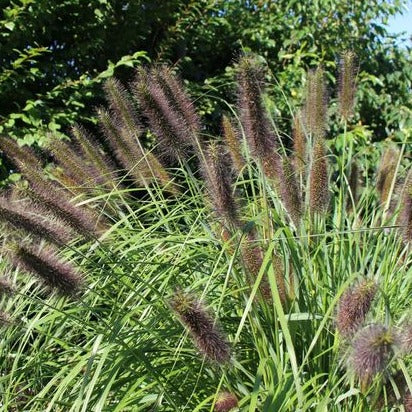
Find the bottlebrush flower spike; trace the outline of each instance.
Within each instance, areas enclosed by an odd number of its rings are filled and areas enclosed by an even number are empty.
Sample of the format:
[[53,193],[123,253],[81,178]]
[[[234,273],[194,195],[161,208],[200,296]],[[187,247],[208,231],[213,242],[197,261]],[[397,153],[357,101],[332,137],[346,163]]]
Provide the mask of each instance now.
[[184,126],[189,133],[186,137],[191,143],[192,147],[201,155],[203,151],[203,144],[199,138],[201,124],[199,116],[192,101],[185,91],[181,81],[178,76],[174,75],[169,67],[163,66],[158,67],[153,67],[151,71],[151,76],[152,82],[156,83],[161,90],[168,101],[169,104],[184,121],[185,125]]
[[137,142],[130,144],[130,134],[127,128],[122,127],[113,116],[114,115],[104,109],[98,109],[97,113],[98,115],[100,127],[107,142],[112,149],[117,160],[123,168],[123,172],[127,172],[129,176],[135,180],[139,184],[145,184],[150,177],[151,174],[144,157],[144,154]]
[[211,143],[206,151],[205,160],[202,165],[202,170],[210,199],[218,216],[222,217],[228,223],[234,226],[239,226],[240,224],[238,218],[238,208],[233,194],[233,190],[231,182],[231,168],[227,161],[222,147],[215,143]]
[[105,230],[105,226],[99,222],[99,217],[91,210],[84,207],[77,207],[71,203],[66,193],[49,182],[45,180],[33,180],[29,188],[24,188],[20,190],[41,210],[61,220],[73,230],[87,238],[93,238],[99,235],[100,232]]
[[302,201],[299,187],[295,170],[292,166],[289,158],[286,155],[283,159],[283,173],[284,177],[279,184],[280,188],[280,196],[289,215],[292,221],[298,228],[302,214]]
[[136,81],[133,87],[133,92],[140,104],[141,108],[149,123],[150,129],[155,133],[159,140],[160,148],[164,156],[174,160],[185,159],[188,155],[192,143],[192,132],[186,129],[186,122],[182,116],[172,107],[164,91],[158,83],[153,80],[153,75],[148,71],[140,70]]
[[238,82],[239,86],[238,93],[238,105],[241,123],[251,152],[254,157],[261,159],[271,155],[276,150],[276,136],[271,127],[268,116],[263,104],[262,95],[265,74],[262,66],[257,63],[252,57],[242,57],[239,62],[238,67]]
[[45,284],[51,288],[56,289],[63,295],[76,296],[80,291],[83,284],[83,279],[79,273],[73,265],[58,258],[54,249],[48,247],[40,250],[30,245],[20,244],[11,247],[10,256],[14,265],[34,275],[43,280]]
[[309,179],[310,179],[309,198],[310,213],[323,213],[327,211],[329,204],[330,196],[329,189],[328,168],[328,164],[326,155],[325,144],[322,138],[316,138],[314,144],[312,161]]
[[349,191],[347,199],[347,211],[351,211],[356,204],[358,199],[359,183],[359,167],[356,161],[352,161],[349,179]]
[[393,145],[389,145],[385,150],[380,161],[377,174],[376,186],[380,197],[381,204],[383,205],[387,203],[393,183],[395,176],[397,165],[399,159],[400,153],[399,149]]
[[236,171],[240,174],[245,166],[246,162],[242,154],[241,149],[241,140],[238,135],[239,133],[236,129],[232,122],[224,115],[222,121],[223,134],[226,144],[229,150],[233,165]]
[[317,69],[308,73],[306,96],[304,110],[306,121],[306,127],[309,133],[316,138],[323,138],[326,130],[327,118],[327,102],[326,89],[324,79],[324,72],[322,67],[318,67]]
[[66,223],[77,231],[88,237],[94,237],[97,231],[94,222],[98,222],[98,217],[89,209],[81,208],[77,208],[70,203],[70,199],[64,191],[46,179],[39,160],[30,149],[21,148],[11,139],[0,139],[0,149],[5,151],[6,154],[18,167],[30,184],[30,188],[26,192],[34,203],[40,208],[61,219]]
[[347,338],[353,335],[363,323],[370,309],[377,290],[377,283],[373,280],[364,280],[356,285],[349,288],[344,292],[339,301],[336,322],[337,329],[341,335]]
[[293,164],[295,169],[298,176],[303,176],[305,171],[307,160],[307,144],[304,129],[302,113],[300,112],[294,117],[293,124]]
[[400,202],[400,209],[398,217],[396,222],[403,237],[405,243],[412,241],[412,172],[410,172],[406,178],[405,183],[403,189],[403,193]]
[[27,234],[31,234],[39,238],[44,238],[50,242],[62,245],[66,244],[72,239],[72,233],[65,227],[63,225],[48,219],[41,218],[36,210],[26,204],[24,208],[20,207],[19,203],[14,202],[12,203],[8,201],[4,198],[0,196],[0,220],[16,228],[24,230]]
[[[242,239],[241,248],[240,247],[241,253],[242,261],[245,268],[249,277],[250,283],[254,283],[259,274],[261,268],[263,263],[263,252],[260,246],[256,244],[256,234],[254,230],[248,232],[244,239]],[[272,296],[271,293],[270,285],[266,277],[263,277],[260,283],[259,288],[261,294],[264,299],[270,300]]]
[[208,360],[220,363],[227,363],[230,359],[231,353],[229,344],[221,332],[216,325],[211,315],[207,312],[202,303],[192,296],[181,291],[177,291],[170,302],[170,306],[180,319],[182,323],[189,331],[197,348]]
[[352,116],[355,103],[357,69],[355,65],[356,55],[351,51],[346,51],[342,56],[340,60],[340,67],[338,84],[339,84],[338,94],[339,110],[343,119],[347,121]]
[[16,290],[10,280],[4,277],[1,277],[0,280],[0,297],[6,295],[12,295],[14,294]]
[[42,166],[40,158],[36,154],[32,149],[26,146],[22,147],[12,138],[0,137],[0,149],[15,166],[22,171],[32,171],[33,173],[37,173],[42,172]]
[[214,407],[214,411],[219,412],[228,412],[237,407],[238,405],[238,401],[237,396],[230,392],[220,392],[218,395],[217,400]]
[[80,193],[89,192],[90,188],[94,188],[97,182],[99,173],[93,166],[88,164],[84,158],[79,155],[73,147],[73,144],[71,145],[55,137],[51,137],[46,148],[52,155],[56,164],[61,167],[62,171],[61,173],[57,167],[52,173],[58,178],[61,176],[71,181],[73,188],[77,189]]
[[129,131],[129,135],[133,136],[129,142],[129,145],[134,145],[137,143],[132,139],[141,135],[142,129],[135,109],[131,97],[125,87],[116,79],[110,78],[104,83],[104,88],[108,102],[109,102],[111,111],[119,126],[125,128]]
[[115,166],[111,161],[104,153],[103,149],[96,139],[91,135],[80,125],[74,125],[71,130],[71,134],[79,146],[86,161],[95,168],[98,173],[96,177],[97,182],[102,184],[109,188],[112,188],[116,186],[114,179],[117,175]]
[[393,346],[396,342],[396,338],[395,334],[384,326],[379,324],[374,324],[366,327],[359,331],[352,341],[352,352],[350,360],[351,367],[356,376],[360,379],[362,390],[367,388],[375,376],[384,371],[388,364],[390,358],[393,352]]

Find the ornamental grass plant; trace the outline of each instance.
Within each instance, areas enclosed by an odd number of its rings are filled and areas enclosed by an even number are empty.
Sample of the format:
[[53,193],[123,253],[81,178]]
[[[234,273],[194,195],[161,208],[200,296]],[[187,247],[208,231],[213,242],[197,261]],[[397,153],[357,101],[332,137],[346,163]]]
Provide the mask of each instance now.
[[[357,142],[358,135],[368,131],[355,123],[356,69],[354,55],[346,52],[341,61],[338,98],[330,104],[322,67],[308,73],[302,107],[291,111],[291,138],[276,129],[276,119],[269,110],[265,66],[254,56],[242,56],[237,63],[237,102],[227,103],[227,113],[222,119],[221,136],[210,136],[177,75],[168,67],[141,68],[129,88],[112,78],[104,85],[109,108],[98,108],[99,132],[95,137],[78,124],[73,127],[70,141],[62,142],[52,138],[42,153],[20,146],[5,136],[0,139],[0,149],[21,173],[24,179],[1,195],[2,253],[0,286],[2,338],[0,342],[0,387],[2,411],[321,411],[408,410],[412,391],[410,355],[410,298],[412,274],[410,253],[411,191],[407,141],[374,149]],[[341,131],[328,129],[328,115],[340,116]]]

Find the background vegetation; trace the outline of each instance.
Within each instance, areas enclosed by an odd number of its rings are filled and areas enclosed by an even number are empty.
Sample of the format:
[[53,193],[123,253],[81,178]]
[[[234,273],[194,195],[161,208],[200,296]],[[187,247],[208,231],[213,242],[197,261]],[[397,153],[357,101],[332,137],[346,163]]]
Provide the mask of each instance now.
[[409,44],[400,45],[388,32],[384,24],[390,16],[402,10],[405,1],[338,1],[322,0],[311,2],[287,0],[276,1],[200,0],[157,1],[95,0],[66,0],[57,2],[49,0],[1,0],[0,8],[0,133],[12,136],[29,145],[42,142],[47,131],[65,133],[72,122],[96,122],[94,107],[102,102],[101,81],[114,74],[124,81],[130,80],[136,67],[149,62],[166,62],[177,67],[198,102],[200,112],[208,115],[207,125],[215,130],[222,110],[227,110],[222,99],[231,101],[233,75],[232,64],[241,51],[253,51],[266,60],[271,69],[268,80],[281,86],[270,91],[274,97],[273,113],[285,134],[290,130],[290,117],[280,90],[285,94],[292,105],[300,102],[304,74],[308,68],[323,64],[328,73],[328,82],[332,91],[335,82],[338,54],[343,50],[352,50],[358,55],[360,67],[359,121],[369,126],[374,139],[381,139],[398,131],[400,122],[410,121],[411,51]]

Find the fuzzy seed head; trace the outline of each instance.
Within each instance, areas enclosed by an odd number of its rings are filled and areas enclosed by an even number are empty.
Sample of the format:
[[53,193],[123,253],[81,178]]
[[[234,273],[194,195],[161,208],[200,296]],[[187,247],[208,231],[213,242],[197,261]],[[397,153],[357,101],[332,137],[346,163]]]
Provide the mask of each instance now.
[[184,326],[188,329],[193,339],[194,343],[201,353],[209,360],[213,362],[224,363],[230,361],[230,348],[229,344],[221,332],[215,324],[214,320],[202,304],[202,303],[192,296],[181,291],[177,291],[170,302],[170,306],[179,317]]
[[[263,263],[263,252],[260,246],[256,244],[256,235],[254,231],[248,232],[247,236],[243,240],[241,246],[241,255],[243,264],[247,272],[249,278],[249,282],[253,284],[258,276]],[[266,278],[262,278],[259,289],[264,299],[271,299],[271,294],[270,285]]]
[[49,247],[38,251],[34,246],[24,245],[15,246],[11,256],[14,265],[40,278],[49,287],[56,290],[63,295],[74,296],[80,292],[83,284],[83,280],[77,269],[73,265],[58,258],[55,250]]
[[109,78],[104,85],[104,89],[106,93],[106,96],[113,114],[120,126],[125,128],[136,136],[141,135],[141,127],[133,104],[130,96],[125,87],[117,79]]
[[48,214],[54,216],[58,219],[62,220],[65,224],[78,233],[88,238],[94,238],[101,231],[105,230],[104,225],[99,220],[99,216],[95,214],[92,210],[84,206],[78,207],[72,204],[69,197],[50,182],[43,179],[37,180],[32,181],[29,189],[25,190],[25,194],[29,197],[40,210],[44,210]]
[[375,281],[371,280],[363,280],[358,284],[347,289],[340,298],[337,312],[336,325],[340,334],[346,338],[353,336],[363,323],[370,309],[377,290],[377,285]]
[[343,119],[347,121],[352,116],[355,103],[356,83],[357,70],[355,62],[356,58],[355,54],[351,51],[346,51],[342,56],[340,62],[338,98],[339,104],[339,110],[341,115]]
[[323,213],[327,211],[329,205],[330,195],[329,190],[328,167],[325,146],[323,139],[316,139],[314,145],[312,163],[310,173],[310,191],[309,204],[311,213]]
[[1,136],[0,139],[0,149],[8,158],[20,171],[25,172],[25,171],[42,172],[42,162],[33,150],[27,146],[21,147],[14,139]]
[[380,161],[377,174],[376,186],[380,197],[381,204],[386,204],[388,200],[395,175],[400,153],[399,149],[393,145],[389,145],[385,150]]
[[197,151],[202,150],[202,142],[198,139],[201,127],[201,124],[199,116],[192,101],[186,92],[180,79],[166,66],[152,67],[151,74],[152,81],[157,83],[162,90],[170,105],[175,110],[177,115],[183,120],[182,125],[189,132],[186,138],[190,141],[193,148]]
[[294,118],[293,123],[293,134],[292,132],[293,140],[293,162],[295,170],[298,175],[303,175],[306,167],[307,159],[307,147],[306,136],[304,132],[302,113],[298,113]]
[[236,171],[240,174],[245,166],[246,162],[242,154],[241,149],[241,141],[238,135],[240,133],[236,129],[232,122],[225,116],[223,116],[222,123],[223,133],[226,144],[229,150],[233,165]]
[[0,280],[0,297],[6,295],[12,295],[14,294],[16,290],[10,280],[4,277],[1,277]]
[[347,203],[347,210],[350,211],[352,210],[354,205],[356,205],[358,199],[359,183],[359,173],[360,175],[358,163],[355,161],[353,161],[351,167],[349,179],[349,187],[350,193],[348,194]]
[[285,156],[283,159],[283,170],[284,178],[282,182],[280,182],[280,195],[286,209],[292,221],[298,228],[302,214],[302,203],[301,196],[296,174],[294,169],[288,157]]
[[265,72],[262,67],[256,60],[251,57],[244,57],[240,59],[238,67],[238,82],[239,86],[238,97],[238,103],[241,123],[252,155],[259,159],[261,159],[274,151],[276,146],[276,137],[272,129],[269,121],[267,112],[263,105],[262,95],[264,83]]
[[406,322],[408,323],[403,324],[400,329],[399,340],[400,348],[403,354],[410,354],[412,351],[412,323],[410,322]]
[[112,162],[106,155],[102,147],[95,137],[90,134],[80,125],[74,125],[71,130],[71,134],[73,138],[77,143],[80,148],[83,155],[89,165],[93,165],[93,167],[97,172],[95,177],[98,184],[102,184],[110,189],[116,186],[115,180],[113,178],[117,176],[114,164]]
[[13,228],[21,229],[27,233],[33,235],[38,238],[43,238],[52,243],[63,245],[69,242],[72,237],[72,233],[64,225],[59,222],[51,220],[50,218],[46,219],[40,216],[39,211],[28,204],[11,202],[0,196],[0,220],[5,222],[7,226],[11,226]]
[[12,319],[9,314],[5,313],[7,312],[0,311],[0,327],[5,327],[9,326],[12,322]]
[[228,412],[237,407],[238,405],[238,401],[237,396],[230,392],[219,392],[218,397],[214,407],[214,411],[219,412]]
[[326,89],[324,79],[324,72],[322,67],[318,67],[317,69],[308,73],[305,107],[304,111],[306,119],[306,127],[309,133],[310,133],[317,138],[321,138],[325,135],[327,120],[327,104]]
[[352,353],[350,361],[352,369],[356,376],[360,379],[362,387],[368,386],[376,375],[385,369],[393,351],[393,344],[395,343],[396,337],[392,331],[388,330],[385,326],[378,324],[373,324],[362,329],[355,337],[352,343]]
[[407,177],[403,189],[403,193],[400,202],[400,211],[397,220],[397,224],[399,227],[399,229],[405,243],[409,243],[412,239],[412,172],[410,172]]
[[183,159],[187,157],[190,150],[190,146],[193,146],[193,131],[188,129],[186,121],[173,105],[167,95],[165,91],[156,79],[156,75],[152,72],[148,70],[140,70],[138,74],[137,80],[134,85],[133,92],[139,102],[144,115],[147,118],[150,128],[156,135],[159,140],[159,146],[164,157],[174,160]]
[[231,178],[231,169],[228,163],[222,147],[215,143],[211,143],[208,148],[205,157],[205,162],[203,165],[203,173],[208,191],[209,197],[215,209],[217,215],[223,218],[228,223],[237,226],[238,224],[238,208],[233,193]]

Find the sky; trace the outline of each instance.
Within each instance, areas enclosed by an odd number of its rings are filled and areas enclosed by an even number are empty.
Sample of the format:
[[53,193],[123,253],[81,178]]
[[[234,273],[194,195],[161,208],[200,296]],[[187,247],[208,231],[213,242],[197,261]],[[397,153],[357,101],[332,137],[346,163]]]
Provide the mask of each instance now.
[[388,27],[390,32],[396,33],[404,31],[406,31],[410,37],[412,34],[412,0],[408,5],[409,10],[405,11],[403,15],[400,15],[392,17],[389,21]]

